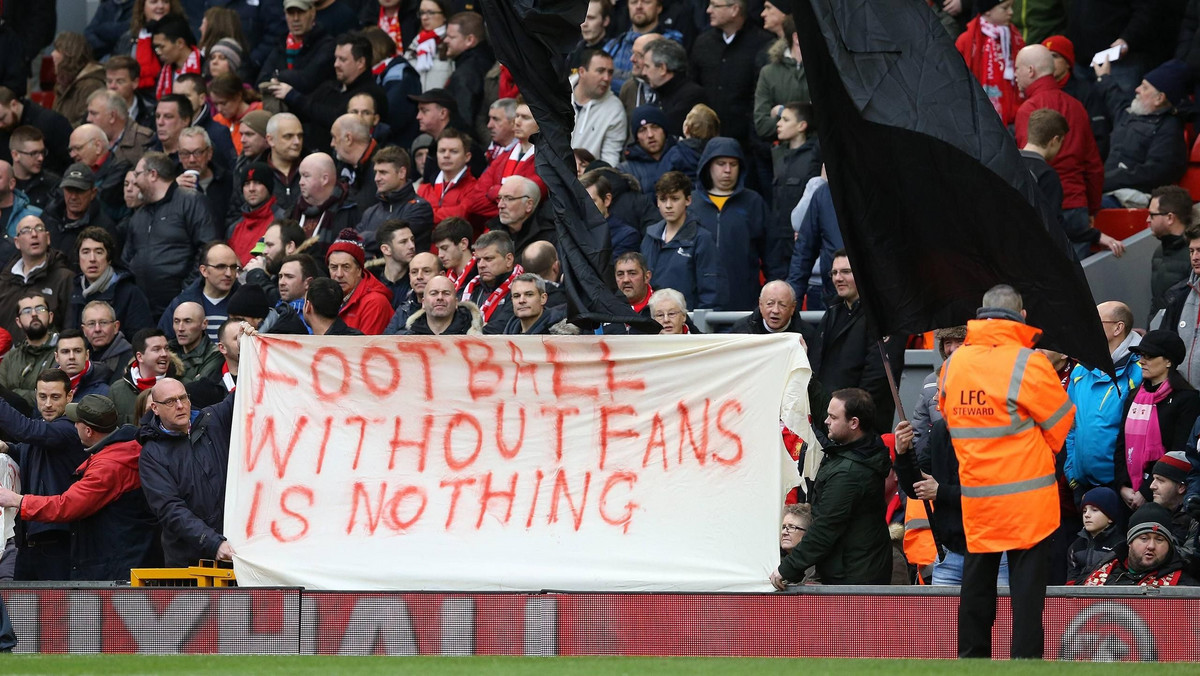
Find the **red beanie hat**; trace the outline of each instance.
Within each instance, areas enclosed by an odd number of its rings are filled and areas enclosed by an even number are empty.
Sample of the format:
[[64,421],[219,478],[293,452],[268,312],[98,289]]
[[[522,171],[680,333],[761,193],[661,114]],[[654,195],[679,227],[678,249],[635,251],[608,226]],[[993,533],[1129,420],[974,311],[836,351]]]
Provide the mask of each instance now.
[[1046,38],[1041,44],[1051,51],[1060,55],[1066,60],[1071,68],[1074,68],[1075,62],[1075,52],[1073,43],[1067,38],[1061,35],[1056,35]]
[[331,253],[340,252],[347,253],[356,259],[360,267],[365,267],[365,252],[362,239],[358,232],[351,228],[344,228],[339,234],[338,238],[334,243],[330,245],[326,253],[325,258],[327,264]]

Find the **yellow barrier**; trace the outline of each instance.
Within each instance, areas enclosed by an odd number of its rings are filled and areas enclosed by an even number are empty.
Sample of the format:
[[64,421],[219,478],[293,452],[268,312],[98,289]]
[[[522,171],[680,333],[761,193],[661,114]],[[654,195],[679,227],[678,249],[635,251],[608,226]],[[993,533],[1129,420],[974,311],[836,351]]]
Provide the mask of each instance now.
[[236,577],[231,563],[202,560],[196,565],[185,568],[150,568],[130,569],[130,584],[134,587],[237,587]]

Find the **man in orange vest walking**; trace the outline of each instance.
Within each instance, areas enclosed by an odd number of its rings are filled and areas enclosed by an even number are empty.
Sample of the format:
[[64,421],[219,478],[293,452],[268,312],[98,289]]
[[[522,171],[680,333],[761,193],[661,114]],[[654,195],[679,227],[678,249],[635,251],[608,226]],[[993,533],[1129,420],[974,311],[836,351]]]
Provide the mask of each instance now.
[[1033,349],[1042,332],[1026,325],[1021,296],[1009,285],[997,285],[985,294],[976,320],[969,322],[965,344],[949,358],[942,370],[939,400],[959,463],[963,528],[967,543],[958,617],[958,656],[991,658],[991,635],[996,613],[996,577],[1002,553],[1008,554],[1013,621],[1011,658],[1042,658],[1044,646],[1043,613],[1050,554],[1049,538],[1059,526],[1059,501],[1055,477],[1055,454],[1061,449],[1074,418],[1074,409],[1047,357]]

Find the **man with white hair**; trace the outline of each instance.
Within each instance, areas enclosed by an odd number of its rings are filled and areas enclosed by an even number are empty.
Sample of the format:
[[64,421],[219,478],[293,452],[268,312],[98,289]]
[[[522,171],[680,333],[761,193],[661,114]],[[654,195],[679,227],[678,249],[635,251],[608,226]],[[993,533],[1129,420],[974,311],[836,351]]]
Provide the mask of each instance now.
[[268,120],[266,128],[266,140],[270,149],[267,162],[275,173],[275,185],[274,194],[278,206],[286,212],[290,212],[297,203],[300,197],[299,182],[299,163],[303,152],[304,140],[304,133],[302,124],[296,116],[290,113],[278,113]]
[[105,89],[94,92],[88,97],[87,112],[87,122],[98,126],[105,134],[110,144],[108,150],[119,159],[126,161],[133,165],[139,160],[145,148],[154,138],[154,132],[150,129],[140,125],[130,116],[128,108],[123,98],[117,92]]
[[222,233],[226,227],[226,216],[233,194],[233,180],[227,169],[214,162],[214,150],[212,142],[206,130],[197,126],[189,126],[180,132],[178,143],[178,154],[183,171],[176,179],[176,183],[181,187],[192,189],[203,194],[215,224]]
[[300,177],[299,181],[300,199],[293,210],[293,216],[304,230],[306,238],[317,238],[317,243],[307,252],[319,260],[324,260],[326,250],[337,238],[343,228],[357,229],[358,220],[354,203],[348,199],[347,191],[338,184],[334,159],[326,153],[313,153],[302,160],[299,171]]
[[374,159],[379,146],[371,134],[370,128],[358,115],[344,114],[333,122],[330,132],[332,140],[331,145],[334,152],[339,178],[346,182],[351,200],[356,204],[360,215],[372,205],[376,190],[374,183]]
[[519,175],[514,175],[503,178],[497,199],[498,217],[499,224],[492,224],[490,230],[502,230],[511,237],[515,251],[515,256],[519,259],[528,245],[536,241],[547,241],[556,244],[556,235],[553,224],[546,219],[538,218],[537,213],[541,195],[538,185],[531,180]]
[[133,163],[120,158],[111,151],[109,137],[99,125],[89,123],[78,126],[71,134],[69,149],[73,162],[85,164],[93,173],[95,185],[106,215],[115,220],[124,216],[126,212],[123,196],[123,183],[125,174],[133,167]]
[[771,334],[784,332],[802,334],[806,345],[812,345],[817,337],[816,328],[796,315],[797,301],[794,290],[786,281],[776,280],[768,283],[760,291],[758,305],[752,314],[741,319],[732,326],[731,333],[760,334]]

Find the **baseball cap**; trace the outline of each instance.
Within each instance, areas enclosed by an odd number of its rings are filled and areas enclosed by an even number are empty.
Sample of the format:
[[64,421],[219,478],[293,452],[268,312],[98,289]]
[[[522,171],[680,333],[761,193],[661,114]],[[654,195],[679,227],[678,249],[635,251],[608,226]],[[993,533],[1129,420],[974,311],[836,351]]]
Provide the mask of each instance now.
[[95,187],[95,176],[91,169],[82,163],[73,163],[68,168],[61,180],[59,186],[80,190],[88,190]]
[[67,404],[65,416],[73,422],[81,422],[101,432],[108,433],[116,429],[118,425],[117,410],[112,400],[105,396],[94,394],[89,394],[76,403]]

